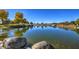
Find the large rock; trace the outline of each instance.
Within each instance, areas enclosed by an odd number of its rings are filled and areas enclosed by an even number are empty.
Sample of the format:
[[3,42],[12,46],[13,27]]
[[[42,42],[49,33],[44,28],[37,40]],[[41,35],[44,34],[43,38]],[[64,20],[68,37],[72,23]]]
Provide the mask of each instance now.
[[10,49],[23,49],[28,47],[27,39],[23,37],[14,37],[10,38],[6,38],[4,41],[4,44],[5,48]]
[[45,41],[40,41],[42,42],[39,42],[33,45],[32,48],[33,49],[54,49],[54,47],[50,44]]

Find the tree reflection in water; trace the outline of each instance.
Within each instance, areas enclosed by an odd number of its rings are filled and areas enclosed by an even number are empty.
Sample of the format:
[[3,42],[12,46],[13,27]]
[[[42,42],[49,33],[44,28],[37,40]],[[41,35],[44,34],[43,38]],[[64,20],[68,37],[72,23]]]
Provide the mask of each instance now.
[[[8,35],[11,35],[11,32],[15,34],[11,36],[13,37],[16,36],[18,37],[23,36],[23,33],[27,32],[29,28],[30,27],[26,27],[24,28],[19,28],[9,29],[11,28],[7,29],[9,28],[5,29],[0,29],[0,41],[4,40],[6,38],[11,37]],[[14,32],[11,31],[12,29],[13,31]]]
[[78,35],[79,33],[79,29],[74,29],[74,30]]
[[0,40],[3,40],[8,37],[8,33],[9,29],[0,29]]
[[14,33],[15,36],[19,36],[17,37],[23,36],[23,32],[24,34],[29,28],[30,27],[26,27],[24,28],[17,28]]

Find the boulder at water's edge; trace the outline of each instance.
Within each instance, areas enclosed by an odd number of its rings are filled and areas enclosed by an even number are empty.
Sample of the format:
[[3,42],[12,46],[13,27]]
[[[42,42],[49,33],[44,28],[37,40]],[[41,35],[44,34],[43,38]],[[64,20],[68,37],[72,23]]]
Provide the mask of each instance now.
[[10,37],[12,38],[7,38],[4,40],[4,44],[5,48],[10,49],[22,49],[27,48],[28,45],[27,40],[27,39],[23,37]]
[[50,44],[45,41],[40,41],[42,42],[39,42],[33,45],[32,48],[33,49],[54,49],[54,47]]

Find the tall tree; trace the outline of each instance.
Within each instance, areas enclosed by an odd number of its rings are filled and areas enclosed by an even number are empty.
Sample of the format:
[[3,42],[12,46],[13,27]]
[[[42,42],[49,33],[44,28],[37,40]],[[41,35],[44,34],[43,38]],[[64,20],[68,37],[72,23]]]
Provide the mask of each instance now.
[[15,18],[23,18],[23,13],[17,12],[16,13]]
[[8,17],[8,12],[5,10],[0,10],[0,19],[2,20],[2,24],[4,24],[4,21],[6,21]]
[[12,22],[17,23],[19,24],[20,23],[28,23],[28,21],[23,17],[23,13],[17,12],[16,12],[14,21]]

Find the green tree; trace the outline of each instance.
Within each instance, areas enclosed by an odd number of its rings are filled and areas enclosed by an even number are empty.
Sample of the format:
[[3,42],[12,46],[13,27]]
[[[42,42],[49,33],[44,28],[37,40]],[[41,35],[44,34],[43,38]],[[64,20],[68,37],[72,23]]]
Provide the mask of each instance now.
[[79,25],[79,20],[78,18],[75,22],[76,25]]
[[22,23],[26,23],[29,24],[29,22],[24,18],[22,21]]
[[30,24],[33,24],[33,22],[30,22]]
[[69,23],[74,24],[75,24],[75,21],[72,21]]

